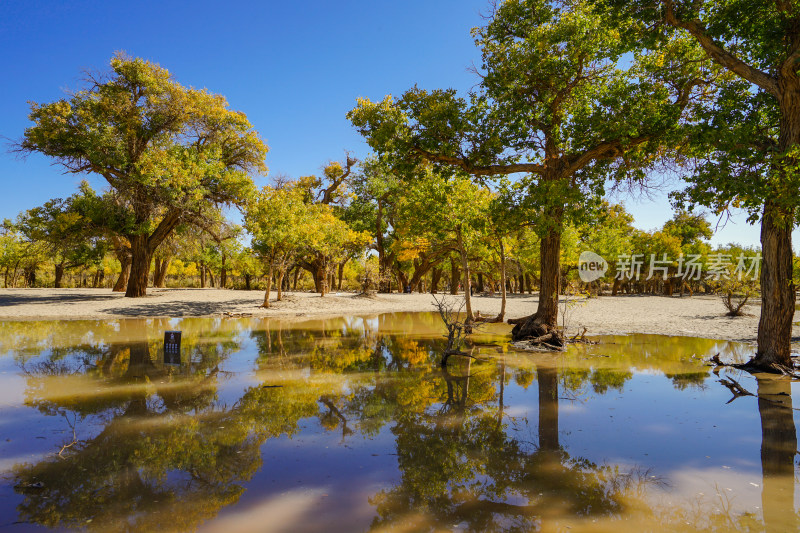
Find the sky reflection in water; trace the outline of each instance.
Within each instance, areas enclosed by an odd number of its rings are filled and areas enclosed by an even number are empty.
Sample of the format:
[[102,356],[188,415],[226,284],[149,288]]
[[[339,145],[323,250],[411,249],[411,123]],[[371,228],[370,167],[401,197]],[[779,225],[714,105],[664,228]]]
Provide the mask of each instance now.
[[[797,386],[785,380],[723,371],[717,377],[703,361],[719,351],[725,359],[746,360],[752,348],[733,342],[653,336],[605,337],[599,345],[573,347],[566,355],[515,353],[507,346],[507,325],[492,325],[474,338],[473,353],[479,360],[455,359],[445,373],[438,368],[443,329],[433,313],[401,314],[325,320],[197,319],[0,323],[0,514],[4,531],[57,529],[186,531],[424,531],[631,530],[796,530],[795,493],[796,418],[790,395]],[[163,330],[183,330],[182,367],[163,366]],[[719,380],[732,378],[760,398],[745,395],[726,405],[733,395]]]

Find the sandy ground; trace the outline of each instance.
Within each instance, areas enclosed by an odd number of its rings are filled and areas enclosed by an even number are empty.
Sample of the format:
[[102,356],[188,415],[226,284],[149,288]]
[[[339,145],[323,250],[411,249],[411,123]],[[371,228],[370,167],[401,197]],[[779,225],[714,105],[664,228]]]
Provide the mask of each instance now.
[[[237,315],[298,317],[344,315],[359,315],[409,311],[434,311],[433,298],[427,294],[384,294],[366,297],[348,293],[332,293],[323,298],[311,293],[287,293],[283,302],[275,302],[270,309],[262,309],[263,292],[210,289],[149,289],[146,298],[130,299],[106,289],[0,289],[0,320],[82,319]],[[747,308],[750,316],[731,318],[723,316],[724,309],[719,298],[711,296],[679,297],[644,296],[607,296],[588,300],[572,300],[565,304],[567,328],[574,331],[586,326],[589,334],[632,333],[647,333],[715,338],[751,342],[756,339],[759,304]],[[537,304],[537,295],[509,295],[506,318],[524,316],[534,312]],[[486,315],[495,315],[499,310],[501,298],[474,296],[472,308]],[[794,342],[800,341],[800,326],[794,326]]]

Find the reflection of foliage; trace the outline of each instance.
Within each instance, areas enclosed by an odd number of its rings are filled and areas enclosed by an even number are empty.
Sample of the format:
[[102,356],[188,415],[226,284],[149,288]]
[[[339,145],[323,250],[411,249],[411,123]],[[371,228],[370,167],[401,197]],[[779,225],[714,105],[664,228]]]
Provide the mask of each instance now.
[[[17,489],[24,497],[18,509],[22,519],[56,528],[190,530],[239,498],[247,482],[262,466],[262,446],[270,439],[299,432],[302,420],[314,417],[324,430],[339,432],[343,439],[373,437],[382,431],[394,433],[401,481],[371,498],[379,513],[373,525],[420,529],[446,528],[464,520],[472,530],[533,529],[547,513],[569,513],[593,517],[612,515],[620,511],[628,477],[617,470],[570,456],[558,443],[558,388],[596,395],[622,389],[633,368],[662,371],[681,389],[687,383],[702,384],[707,374],[701,360],[686,359],[685,353],[705,354],[726,349],[719,341],[615,338],[613,343],[569,349],[556,364],[550,358],[511,354],[496,362],[453,361],[444,372],[438,366],[444,344],[441,325],[432,313],[289,323],[254,320],[182,320],[178,326],[184,333],[183,367],[171,370],[160,363],[162,331],[177,325],[165,320],[72,323],[70,328],[32,321],[29,328],[0,323],[0,348],[13,351],[26,381],[25,403],[44,414],[77,421],[76,442],[59,456],[15,467]],[[504,412],[504,389],[512,383],[540,392],[539,442],[534,446],[509,427],[528,423]],[[240,350],[246,334],[253,340],[257,385],[250,383],[236,396],[218,394],[230,356]],[[487,332],[472,347],[484,357],[500,352]]]

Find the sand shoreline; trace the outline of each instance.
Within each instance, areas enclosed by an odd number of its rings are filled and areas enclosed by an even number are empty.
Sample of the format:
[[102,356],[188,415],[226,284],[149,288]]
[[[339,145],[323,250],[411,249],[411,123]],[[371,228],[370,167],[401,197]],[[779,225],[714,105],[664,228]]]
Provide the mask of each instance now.
[[[359,296],[352,293],[333,293],[321,298],[318,294],[302,292],[288,293],[284,302],[277,302],[269,309],[261,308],[264,292],[215,289],[151,289],[144,299],[128,299],[107,289],[0,289],[0,320],[59,320],[141,318],[200,316],[302,317],[356,315],[368,315],[392,312],[434,311],[433,298],[428,294],[381,294],[370,297]],[[724,309],[719,298],[714,296],[670,297],[669,296],[607,296],[585,300],[572,300],[567,305],[566,317],[568,330],[579,331],[585,326],[590,334],[613,334],[642,333],[700,337],[750,342],[756,339],[759,304],[748,307],[749,316],[731,318],[723,316]],[[538,297],[534,295],[509,295],[506,318],[524,316],[535,311]],[[486,315],[497,314],[500,306],[500,297],[474,296],[472,308]],[[800,326],[794,326],[794,342],[800,341]]]

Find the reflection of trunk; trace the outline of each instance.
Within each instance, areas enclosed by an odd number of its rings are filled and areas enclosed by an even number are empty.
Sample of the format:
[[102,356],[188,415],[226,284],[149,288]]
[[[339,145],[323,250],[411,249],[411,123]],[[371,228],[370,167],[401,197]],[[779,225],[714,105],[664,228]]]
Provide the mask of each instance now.
[[538,380],[539,422],[538,426],[539,436],[539,449],[545,451],[556,451],[559,449],[558,418],[558,374],[556,369],[551,367],[538,367]]
[[764,215],[762,220],[761,237],[763,263],[760,274],[762,302],[758,331],[758,349],[753,364],[768,369],[775,364],[791,368],[790,350],[792,323],[795,307],[795,287],[792,280],[793,272],[793,258],[791,240],[791,213],[781,216],[780,210],[769,201],[764,206]]
[[762,489],[762,506],[766,531],[797,531],[796,515],[793,511],[794,503],[794,458],[797,448],[796,430],[793,418],[790,379],[768,377],[758,378],[758,405],[762,429],[761,459],[763,480]]

